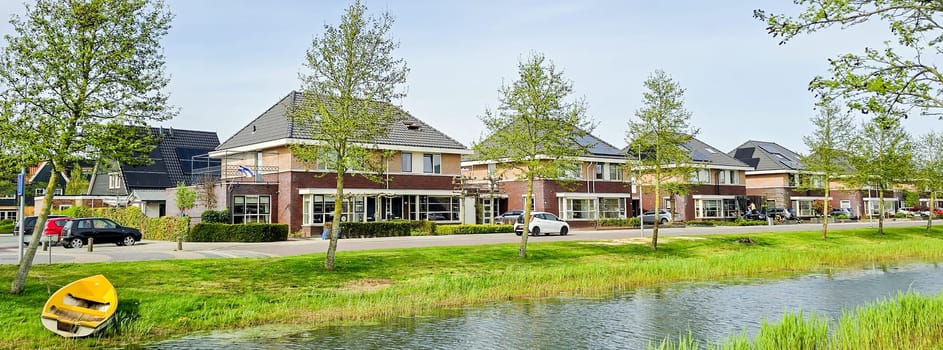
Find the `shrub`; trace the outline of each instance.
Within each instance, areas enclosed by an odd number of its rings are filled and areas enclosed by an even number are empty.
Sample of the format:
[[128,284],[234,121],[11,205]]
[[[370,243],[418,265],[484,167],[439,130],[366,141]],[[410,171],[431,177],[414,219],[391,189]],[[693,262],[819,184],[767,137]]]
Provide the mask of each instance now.
[[631,217],[633,218],[617,219],[604,219],[599,221],[599,226],[640,226],[640,217]]
[[218,211],[210,210],[204,211],[201,215],[201,222],[206,223],[230,223],[230,217],[228,209],[223,209]]
[[175,240],[179,237],[186,234],[189,228],[189,217],[164,217],[154,218],[145,216],[143,212],[137,207],[118,208],[112,207],[96,208],[92,208],[81,206],[75,206],[63,210],[53,211],[54,214],[64,215],[75,218],[92,217],[101,217],[108,218],[123,226],[136,228],[142,232],[143,239],[154,240]]
[[283,241],[287,240],[288,234],[288,225],[282,224],[232,224],[210,223],[199,223],[191,229],[187,240],[193,242],[266,242]]
[[767,221],[759,220],[748,220],[741,217],[738,217],[733,223],[734,225],[739,226],[756,226],[767,225],[768,223]]
[[686,221],[683,223],[687,226],[695,226],[710,227],[717,226],[719,222],[713,221],[709,221],[706,220],[702,221]]
[[167,240],[174,241],[178,238],[186,236],[190,228],[190,221],[188,217],[170,217],[169,216],[154,218],[146,218],[141,229],[143,235],[145,239],[154,240]]
[[410,222],[394,221],[384,221],[382,222],[343,222],[340,224],[341,228],[341,238],[366,238],[383,237],[410,236],[412,224]]
[[899,213],[894,214],[894,218],[907,218],[908,216],[907,214],[902,212],[897,212]]
[[849,218],[849,216],[844,214],[839,214],[841,215],[836,216],[836,219],[843,220],[848,220]]
[[468,224],[462,225],[455,224],[457,225],[437,225],[436,228],[435,234],[440,235],[463,234],[476,234],[499,233],[509,233],[513,232],[513,225]]
[[422,235],[430,235],[435,234],[437,224],[433,221],[423,220],[419,221],[411,220],[394,220],[388,222],[407,223],[411,226],[410,227],[411,235],[417,236]]

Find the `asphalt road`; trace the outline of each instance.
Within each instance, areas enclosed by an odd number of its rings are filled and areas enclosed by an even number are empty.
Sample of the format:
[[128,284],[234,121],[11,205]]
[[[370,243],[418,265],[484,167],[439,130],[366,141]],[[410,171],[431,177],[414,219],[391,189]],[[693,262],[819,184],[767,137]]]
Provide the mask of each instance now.
[[[229,258],[248,258],[289,256],[327,252],[328,242],[319,238],[299,238],[282,242],[260,243],[202,243],[184,242],[183,250],[178,251],[176,242],[145,240],[131,247],[125,247],[108,244],[95,245],[93,252],[88,252],[86,248],[70,249],[55,245],[48,251],[38,250],[33,264],[139,261],[175,259]],[[342,239],[338,245],[338,251],[344,251],[435,246],[461,246],[520,242],[520,237],[510,233],[497,234],[398,237],[363,239]],[[756,232],[781,232],[817,230],[821,224],[783,224],[771,226],[744,226],[664,228],[659,231],[661,237],[720,234],[735,235]],[[652,229],[634,230],[594,230],[572,231],[568,236],[534,236],[529,238],[529,242],[590,240],[611,240],[650,237]],[[0,264],[18,264],[18,252],[16,236],[0,235]],[[833,229],[868,227],[877,223],[862,222],[830,224]],[[889,227],[925,225],[927,221],[889,221],[884,224]]]

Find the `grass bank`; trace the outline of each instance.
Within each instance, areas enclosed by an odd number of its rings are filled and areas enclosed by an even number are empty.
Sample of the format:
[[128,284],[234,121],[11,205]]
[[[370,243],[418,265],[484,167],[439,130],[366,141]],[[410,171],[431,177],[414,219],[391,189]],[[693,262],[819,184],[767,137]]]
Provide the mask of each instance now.
[[[344,252],[338,253],[335,272],[323,271],[323,254],[282,258],[178,260],[115,263],[34,265],[24,295],[0,297],[0,348],[81,348],[141,343],[202,331],[276,324],[318,325],[327,322],[353,322],[427,313],[437,309],[509,299],[553,297],[563,295],[604,296],[630,288],[683,281],[710,281],[747,277],[772,277],[877,263],[943,260],[943,228],[926,235],[923,227],[888,228],[885,235],[876,234],[874,229],[833,231],[827,241],[820,240],[818,231],[663,239],[656,253],[632,240],[618,241],[530,243],[528,259],[517,259],[517,244]],[[43,329],[37,315],[49,294],[75,279],[99,273],[106,275],[118,289],[120,301],[116,326],[94,339],[64,340]],[[0,266],[2,286],[10,286],[16,266]],[[753,244],[737,243],[743,235],[752,238]]]
[[[939,349],[943,343],[943,332],[939,331],[943,323],[943,294],[929,297],[912,292],[899,294],[896,298],[883,300],[845,312],[836,322],[813,314],[787,314],[776,324],[764,322],[756,336],[751,339],[743,335],[731,336],[726,340],[717,344],[707,343],[706,348],[710,350],[791,349],[819,349],[824,350],[837,349]],[[656,346],[652,345],[649,349],[666,350],[692,350],[705,348],[700,341],[688,334],[675,341],[667,339]]]

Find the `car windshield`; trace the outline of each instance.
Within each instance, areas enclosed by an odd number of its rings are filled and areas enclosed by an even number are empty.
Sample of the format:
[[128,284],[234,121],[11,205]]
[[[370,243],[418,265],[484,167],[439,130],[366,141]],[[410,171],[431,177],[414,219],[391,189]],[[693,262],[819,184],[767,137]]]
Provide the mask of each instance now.
[[649,210],[649,211],[644,212],[644,215],[653,215],[655,212],[653,210]]

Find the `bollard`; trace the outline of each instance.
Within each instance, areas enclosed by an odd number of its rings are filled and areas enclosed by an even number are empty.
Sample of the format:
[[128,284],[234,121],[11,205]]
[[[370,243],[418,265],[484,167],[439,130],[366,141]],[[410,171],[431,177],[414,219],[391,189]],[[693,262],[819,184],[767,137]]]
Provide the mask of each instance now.
[[182,237],[178,237],[177,242],[177,251],[182,251],[183,249],[183,241]]
[[88,239],[88,246],[87,251],[89,252],[93,252],[93,250],[94,238],[90,237]]

